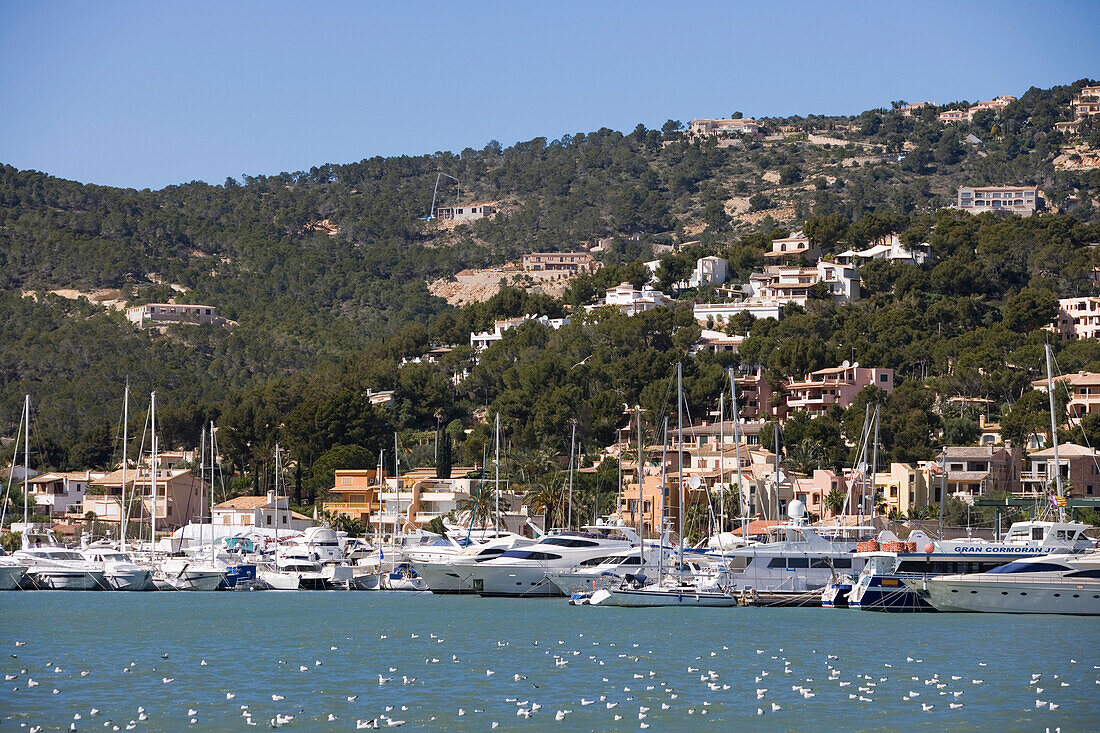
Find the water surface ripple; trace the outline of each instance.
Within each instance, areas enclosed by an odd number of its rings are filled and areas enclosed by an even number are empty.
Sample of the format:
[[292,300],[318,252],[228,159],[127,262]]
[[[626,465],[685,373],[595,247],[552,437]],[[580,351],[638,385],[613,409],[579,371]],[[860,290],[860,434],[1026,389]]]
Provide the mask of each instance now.
[[938,614],[893,615],[826,609],[633,609],[569,607],[563,600],[488,599],[393,593],[102,593],[16,592],[0,595],[0,665],[6,681],[0,687],[0,729],[98,730],[179,731],[252,730],[288,719],[285,730],[356,730],[357,721],[406,721],[405,729],[498,730],[640,730],[700,730],[715,726],[759,730],[953,730],[1096,731],[1100,726],[1100,619],[1045,616]]

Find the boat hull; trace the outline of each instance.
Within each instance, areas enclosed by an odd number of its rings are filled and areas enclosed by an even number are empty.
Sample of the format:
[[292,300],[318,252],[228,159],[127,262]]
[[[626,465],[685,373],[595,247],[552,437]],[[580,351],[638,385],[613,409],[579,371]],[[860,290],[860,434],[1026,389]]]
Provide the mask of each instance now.
[[102,571],[91,571],[52,569],[28,570],[28,576],[36,588],[47,590],[77,590],[81,591],[100,590],[104,583],[104,576]]
[[713,607],[729,607],[738,605],[737,599],[724,593],[706,592],[695,592],[687,590],[650,590],[600,589],[593,593],[589,600],[589,605],[601,605],[627,607],[681,607],[690,606]]
[[1065,582],[1053,582],[1039,580],[1021,583],[1007,583],[933,578],[927,581],[927,591],[931,604],[938,610],[946,612],[975,612],[1080,615],[1100,615],[1100,581],[1089,579],[1075,579]]
[[478,567],[471,575],[471,585],[475,593],[487,597],[561,597],[566,595],[547,578],[547,568],[516,565],[493,565],[485,564]]
[[20,588],[25,576],[27,568],[25,566],[13,565],[7,566],[0,566],[0,590],[14,590]]
[[430,591],[436,594],[475,594],[474,590],[468,579],[468,575],[462,571],[466,569],[452,563],[442,562],[414,562],[413,566]]
[[104,574],[107,588],[118,591],[149,591],[155,589],[150,570],[139,570],[109,571]]

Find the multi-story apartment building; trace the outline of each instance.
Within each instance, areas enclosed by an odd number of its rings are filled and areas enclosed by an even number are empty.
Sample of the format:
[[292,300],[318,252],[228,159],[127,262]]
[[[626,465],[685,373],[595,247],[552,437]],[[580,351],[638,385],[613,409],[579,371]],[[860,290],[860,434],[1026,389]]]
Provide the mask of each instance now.
[[378,496],[380,488],[378,469],[336,469],[334,477],[334,485],[322,505],[324,511],[368,521],[373,513],[380,511]]
[[[1064,387],[1069,391],[1069,399],[1066,406],[1068,422],[1073,425],[1078,424],[1084,415],[1100,413],[1100,373],[1093,373],[1088,371],[1054,377],[1055,389],[1059,391]],[[1047,392],[1047,379],[1032,381],[1032,387],[1043,392]]]
[[150,303],[142,305],[127,307],[126,312],[126,318],[142,329],[152,326],[164,326],[176,324],[225,324],[225,319],[217,316],[217,310],[213,306],[205,305],[162,303]]
[[957,208],[971,213],[1004,212],[1030,216],[1039,207],[1040,199],[1037,188],[1026,186],[1001,186],[999,187],[959,187],[958,192]]
[[[147,518],[152,515],[154,502],[154,481],[156,493],[156,518],[158,530],[177,528],[200,519],[209,507],[209,486],[189,469],[159,469],[154,472],[148,469],[135,470],[131,469],[126,472],[125,494],[135,516]],[[91,481],[83,497],[83,513],[94,512],[100,521],[119,522],[122,516],[123,473],[120,469]],[[138,497],[131,504],[130,497]]]
[[716,136],[750,134],[757,134],[760,130],[760,126],[755,120],[747,118],[743,119],[716,119],[700,118],[690,122],[689,131],[691,135],[708,136]]
[[884,369],[860,367],[858,363],[850,365],[846,362],[839,367],[823,369],[810,373],[804,380],[791,382],[786,385],[786,406],[789,411],[805,410],[811,413],[819,413],[834,405],[844,408],[850,407],[859,391],[870,385],[877,386],[889,393],[893,391],[893,369]]
[[597,265],[589,252],[569,252],[567,253],[535,253],[525,254],[522,259],[522,266],[525,271],[534,272],[544,271],[583,272],[593,272]]
[[820,283],[825,285],[829,297],[835,302],[849,302],[859,299],[859,277],[852,265],[820,261],[814,267],[801,267],[790,265],[768,266],[763,272],[750,275],[749,287],[753,297],[777,303],[796,303],[804,306],[810,298],[811,291]]
[[1100,297],[1080,297],[1059,299],[1059,311],[1053,324],[1044,328],[1058,334],[1063,342],[1089,338],[1100,338]]
[[876,473],[874,484],[876,492],[880,492],[882,499],[886,504],[888,513],[892,511],[905,515],[911,510],[922,508],[937,502],[933,488],[933,472],[930,464],[890,463],[888,471]]
[[616,307],[625,315],[631,316],[662,306],[668,305],[674,301],[664,293],[647,286],[638,291],[630,282],[623,282],[619,286],[607,290],[604,298],[592,305],[586,306],[586,310],[592,310],[603,307]]
[[[1059,445],[1057,466],[1061,474],[1064,491],[1071,491],[1072,495],[1092,498],[1100,496],[1100,452],[1095,449],[1071,443]],[[1056,473],[1053,447],[1031,453],[1028,457],[1029,470],[1022,475],[1023,494],[1037,497],[1054,491],[1056,484]]]
[[53,517],[58,517],[68,514],[83,514],[83,499],[90,482],[106,474],[87,471],[80,472],[54,472],[41,474],[29,480],[29,492],[37,513]]
[[1072,102],[1073,110],[1077,119],[1100,114],[1100,86],[1083,87],[1079,94]]
[[1004,493],[1015,494],[1021,492],[1021,471],[1022,451],[1009,444],[1003,446],[946,446],[945,464],[947,496],[956,496],[969,503],[983,495]]

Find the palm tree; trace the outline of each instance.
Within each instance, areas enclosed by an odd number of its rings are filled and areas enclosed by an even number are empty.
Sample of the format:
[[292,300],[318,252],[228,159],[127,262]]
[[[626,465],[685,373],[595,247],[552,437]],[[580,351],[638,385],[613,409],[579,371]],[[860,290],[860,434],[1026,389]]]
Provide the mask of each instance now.
[[709,518],[708,504],[702,503],[688,505],[684,517],[684,532],[687,539],[690,544],[694,544],[701,540],[706,532]]
[[806,438],[788,450],[786,461],[787,465],[794,471],[804,474],[811,474],[814,469],[820,468],[825,458],[824,448],[820,441]]
[[824,498],[824,505],[830,516],[837,516],[843,509],[846,497],[845,492],[838,488],[830,491]]
[[496,488],[493,482],[483,480],[471,484],[471,490],[470,497],[459,501],[459,510],[468,512],[474,525],[488,526],[495,516]]
[[531,485],[524,498],[524,503],[536,511],[546,515],[546,528],[562,526],[565,519],[568,494],[566,486],[559,481],[542,477]]

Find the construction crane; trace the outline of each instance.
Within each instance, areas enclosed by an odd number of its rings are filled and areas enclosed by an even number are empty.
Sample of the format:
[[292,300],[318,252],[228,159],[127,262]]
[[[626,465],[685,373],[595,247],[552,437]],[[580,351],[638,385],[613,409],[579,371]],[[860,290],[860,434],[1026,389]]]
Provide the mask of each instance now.
[[446,177],[456,182],[456,193],[455,206],[459,201],[461,186],[460,180],[446,173],[438,172],[433,193],[433,198],[431,208],[429,214],[421,219],[429,221],[435,218],[436,203],[439,185],[441,178]]

